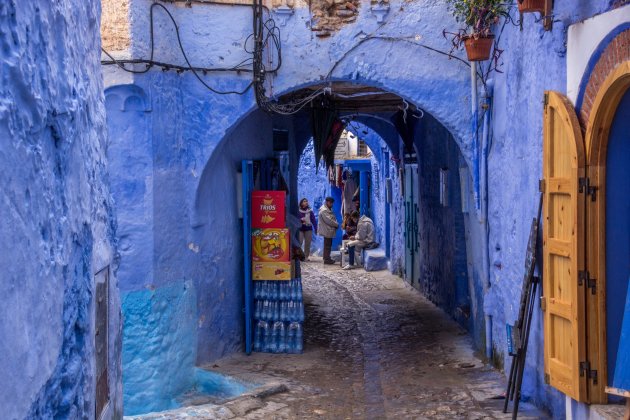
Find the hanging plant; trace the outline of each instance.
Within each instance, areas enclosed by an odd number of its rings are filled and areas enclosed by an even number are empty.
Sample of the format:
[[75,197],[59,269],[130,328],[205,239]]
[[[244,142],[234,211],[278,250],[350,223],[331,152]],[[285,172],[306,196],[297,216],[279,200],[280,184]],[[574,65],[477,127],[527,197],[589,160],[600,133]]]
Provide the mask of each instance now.
[[452,8],[452,12],[458,22],[462,23],[466,26],[456,33],[444,32],[444,35],[448,34],[452,35],[452,41],[455,48],[460,48],[462,44],[465,46],[469,61],[484,61],[489,59],[494,41],[494,36],[492,32],[492,26],[499,22],[501,17],[506,17],[508,13],[504,0],[447,0]]

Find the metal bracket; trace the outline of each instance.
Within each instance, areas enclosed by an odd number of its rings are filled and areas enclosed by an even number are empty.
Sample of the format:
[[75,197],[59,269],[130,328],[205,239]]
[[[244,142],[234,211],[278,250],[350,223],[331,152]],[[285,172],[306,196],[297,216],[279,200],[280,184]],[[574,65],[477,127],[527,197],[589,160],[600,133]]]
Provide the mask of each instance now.
[[544,13],[541,17],[543,21],[543,26],[545,31],[550,31],[552,30],[553,22],[553,0],[546,0],[545,3],[545,8]]
[[593,186],[590,183],[590,178],[586,177],[580,177],[579,180],[579,193],[585,193],[590,196],[591,196],[591,201],[596,201],[596,193],[599,187]]
[[596,293],[597,282],[596,279],[590,277],[590,274],[588,270],[583,270],[578,272],[578,286],[583,286],[581,285],[586,284],[587,287],[591,289],[591,294],[595,295]]
[[588,379],[592,379],[594,384],[597,384],[598,378],[598,371],[596,370],[591,370],[590,366],[590,362],[586,361],[582,361],[584,362],[580,362],[579,367],[580,375],[581,377],[585,376],[585,373]]

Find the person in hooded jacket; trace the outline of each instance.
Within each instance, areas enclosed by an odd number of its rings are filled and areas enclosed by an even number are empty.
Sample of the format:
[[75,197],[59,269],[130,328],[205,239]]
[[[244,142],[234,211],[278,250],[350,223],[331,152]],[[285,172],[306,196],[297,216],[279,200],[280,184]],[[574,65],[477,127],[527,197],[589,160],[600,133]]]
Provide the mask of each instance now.
[[333,197],[326,197],[325,201],[319,210],[318,219],[319,224],[318,225],[317,234],[324,237],[324,241],[323,260],[324,264],[335,264],[334,260],[332,260],[331,255],[333,238],[335,237],[339,224],[335,215],[332,209],[334,201]]
[[313,211],[310,207],[307,198],[302,198],[299,203],[298,216],[301,222],[301,226],[299,230],[299,239],[300,247],[302,247],[304,253],[305,261],[309,261],[310,250],[311,246],[313,231],[317,231],[317,222]]
[[342,269],[347,270],[355,268],[355,259],[358,259],[360,253],[363,248],[370,246],[374,243],[375,239],[373,221],[366,215],[359,217],[359,212],[354,210],[350,217],[357,223],[357,230],[356,235],[349,238],[350,240],[347,245],[349,256],[349,263]]

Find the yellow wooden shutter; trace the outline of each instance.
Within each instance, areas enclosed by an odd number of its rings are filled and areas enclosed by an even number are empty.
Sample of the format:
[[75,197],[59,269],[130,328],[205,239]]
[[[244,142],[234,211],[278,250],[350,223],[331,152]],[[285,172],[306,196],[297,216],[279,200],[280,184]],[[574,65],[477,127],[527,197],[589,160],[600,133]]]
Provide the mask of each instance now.
[[552,386],[578,401],[586,401],[586,375],[580,371],[580,363],[586,361],[585,304],[584,286],[580,285],[579,271],[584,270],[584,200],[578,195],[579,179],[585,175],[585,156],[582,136],[576,115],[569,100],[561,94],[549,90],[545,95],[544,120],[543,171],[545,190],[544,194],[543,261],[544,354],[546,378]]

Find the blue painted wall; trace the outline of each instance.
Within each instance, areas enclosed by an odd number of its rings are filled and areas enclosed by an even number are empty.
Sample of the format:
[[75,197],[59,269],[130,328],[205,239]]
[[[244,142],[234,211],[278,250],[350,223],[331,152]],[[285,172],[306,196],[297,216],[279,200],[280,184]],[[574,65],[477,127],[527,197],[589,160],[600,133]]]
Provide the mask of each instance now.
[[[465,230],[459,174],[461,155],[457,146],[449,132],[430,115],[426,112],[419,122],[414,141],[418,156],[419,180],[416,193],[419,197],[419,213],[418,217],[419,231],[419,278],[413,280],[413,284],[428,298],[473,332],[477,338],[483,329],[475,313],[471,313],[470,294],[469,290]],[[447,191],[448,205],[444,206],[440,203],[440,169],[447,169]]]
[[123,363],[123,383],[125,415],[132,415],[167,409],[176,408],[175,397],[192,388],[195,381],[194,373],[197,339],[196,331],[197,307],[196,291],[191,281],[176,283],[152,290],[141,290],[125,293],[122,300],[122,309],[124,316],[124,330],[122,359]]
[[3,419],[44,418],[92,418],[95,410],[94,274],[109,265],[111,269],[109,300],[108,367],[111,405],[104,418],[120,418],[122,411],[120,359],[120,303],[114,267],[114,213],[108,187],[106,155],[106,131],[101,70],[99,62],[99,30],[100,8],[98,2],[37,2],[3,1],[0,6],[0,198],[0,374],[0,406]]
[[[567,61],[566,56],[567,28],[574,23],[610,9],[609,0],[587,1],[555,2],[553,31],[545,32],[532,13],[524,16],[523,30],[507,24],[498,44],[503,51],[503,73],[494,74],[495,81],[492,137],[488,163],[489,187],[490,272],[491,288],[487,297],[486,312],[492,316],[493,326],[492,333],[498,358],[503,358],[503,366],[510,366],[506,349],[505,324],[514,322],[517,317],[528,232],[538,204],[538,181],[542,176],[542,99],[545,89],[566,92]],[[554,415],[560,417],[564,416],[564,396],[544,383],[542,317],[538,309],[534,313],[523,386],[524,398],[549,408]]]
[[[153,224],[153,279],[136,281],[134,288],[149,284],[159,287],[189,279],[197,286],[199,334],[199,363],[240,349],[239,320],[240,303],[237,220],[230,217],[234,160],[266,150],[260,143],[271,125],[281,122],[262,115],[255,126],[248,122],[255,106],[251,92],[243,96],[222,96],[209,93],[188,73],[178,74],[154,69],[144,75],[130,76],[110,67],[104,70],[107,86],[134,84],[147,93],[151,111],[149,126],[153,163],[153,210],[148,222]],[[509,362],[505,346],[505,322],[513,322],[517,314],[524,257],[531,219],[536,211],[538,180],[541,176],[542,136],[542,95],[546,88],[566,92],[566,30],[570,24],[610,9],[609,0],[590,1],[555,2],[553,31],[545,32],[532,14],[524,17],[523,31],[509,24],[503,28],[499,44],[504,51],[502,73],[494,73],[495,89],[489,162],[490,289],[486,294],[481,286],[486,268],[482,266],[481,237],[486,234],[471,204],[471,191],[461,199],[468,202],[472,212],[454,230],[464,230],[467,270],[463,269],[462,244],[454,241],[458,271],[467,271],[468,293],[475,341],[480,347],[485,339],[479,324],[485,312],[491,316],[495,359],[500,366]],[[450,43],[441,37],[442,30],[458,27],[442,1],[421,0],[414,2],[392,1],[383,26],[364,8],[355,21],[324,40],[313,36],[307,26],[308,10],[299,6],[281,29],[284,63],[268,92],[277,94],[324,82],[328,77],[386,89],[423,108],[453,139],[447,150],[458,150],[457,166],[472,167],[469,69],[465,64],[424,48],[421,44],[448,52]],[[193,64],[201,66],[230,65],[247,58],[242,46],[252,28],[249,8],[197,5],[191,8],[168,6],[181,26],[182,41]],[[536,310],[526,372],[537,372],[524,376],[524,397],[548,408],[559,417],[564,413],[563,397],[543,383],[542,361],[542,323]],[[148,56],[148,0],[133,0],[130,7],[132,42],[128,53],[135,57]],[[156,16],[158,60],[183,63],[171,25],[163,14]],[[291,130],[291,165],[297,170],[301,150],[308,141],[309,119],[300,115],[282,120]],[[392,205],[392,270],[398,273],[404,262],[402,210],[399,200]],[[208,76],[208,82],[219,89],[245,87],[250,75],[222,74]],[[364,122],[383,138],[397,156],[398,138],[380,119],[368,118]],[[466,296],[461,276],[454,288],[437,292],[435,296]],[[327,195],[319,189],[303,193],[318,207],[318,198]],[[227,249],[224,254],[213,238],[218,235],[226,239]],[[200,196],[219,197],[204,209]],[[231,257],[230,264],[214,269],[226,254]],[[427,233],[434,216],[427,206]],[[446,297],[442,304],[450,308],[455,302]],[[427,147],[441,149],[446,145],[427,143]],[[246,135],[231,135],[242,128]],[[455,165],[454,152],[447,159]],[[210,229],[208,220],[218,221]]]

